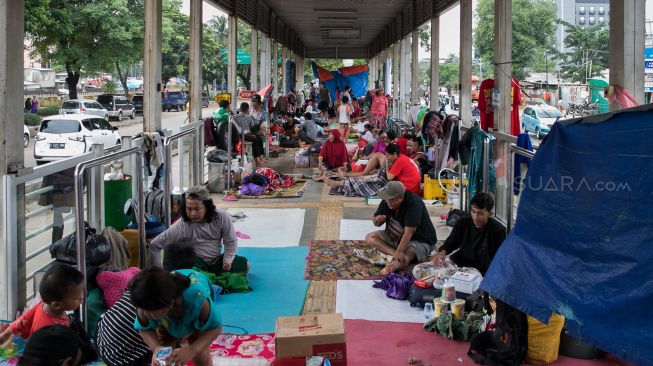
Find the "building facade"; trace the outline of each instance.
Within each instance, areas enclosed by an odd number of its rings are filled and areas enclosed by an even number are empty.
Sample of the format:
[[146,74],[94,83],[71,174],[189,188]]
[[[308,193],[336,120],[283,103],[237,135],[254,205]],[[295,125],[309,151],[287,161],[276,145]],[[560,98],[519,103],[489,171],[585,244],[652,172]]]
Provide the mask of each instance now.
[[[609,11],[610,0],[551,0],[555,3],[557,11],[557,18],[571,24],[577,25],[583,27],[587,27],[602,23],[607,27],[609,24],[609,19],[610,9]],[[564,41],[566,34],[564,25],[558,25],[556,32],[556,47],[560,53],[568,51],[564,45]]]

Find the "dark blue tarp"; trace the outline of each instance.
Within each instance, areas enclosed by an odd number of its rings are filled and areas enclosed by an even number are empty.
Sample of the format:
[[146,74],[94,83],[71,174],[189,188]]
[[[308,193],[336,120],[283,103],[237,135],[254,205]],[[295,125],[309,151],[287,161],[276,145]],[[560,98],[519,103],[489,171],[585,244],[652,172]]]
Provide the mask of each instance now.
[[572,334],[599,348],[638,365],[653,364],[653,232],[653,111],[650,106],[615,114],[604,122],[586,121],[569,124],[556,123],[534,158],[525,180],[525,187],[519,204],[516,225],[499,250],[481,286],[492,295],[543,321],[547,321],[552,311],[567,317],[567,325]]
[[347,86],[351,86],[354,99],[355,98],[364,97],[367,91],[368,86],[369,72],[365,71],[356,74],[345,76],[336,70],[337,71],[329,71],[333,78],[326,80],[320,77],[318,70],[318,65],[313,61],[312,66],[314,77],[320,78],[320,81],[325,83],[325,87],[329,90],[332,99],[334,102],[336,97],[335,90],[336,86],[342,90]]

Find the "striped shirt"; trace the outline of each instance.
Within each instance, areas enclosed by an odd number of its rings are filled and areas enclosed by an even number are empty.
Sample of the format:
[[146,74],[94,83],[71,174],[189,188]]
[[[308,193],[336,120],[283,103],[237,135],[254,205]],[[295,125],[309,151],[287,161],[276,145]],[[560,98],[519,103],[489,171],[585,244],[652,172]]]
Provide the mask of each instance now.
[[116,303],[106,312],[102,316],[98,324],[97,339],[96,338],[98,352],[104,361],[111,366],[133,365],[135,362],[151,352],[147,345],[144,342],[139,332],[133,328],[134,320],[137,315],[137,309],[131,302],[130,297],[130,293],[127,289],[122,295]]

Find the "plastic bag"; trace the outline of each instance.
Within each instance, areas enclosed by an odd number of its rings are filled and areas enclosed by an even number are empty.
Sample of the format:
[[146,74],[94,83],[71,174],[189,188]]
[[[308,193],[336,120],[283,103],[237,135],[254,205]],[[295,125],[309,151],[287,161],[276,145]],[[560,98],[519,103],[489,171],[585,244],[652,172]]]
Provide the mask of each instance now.
[[413,281],[414,281],[414,277],[409,273],[404,273],[400,275],[396,273],[390,273],[380,281],[374,281],[373,287],[382,289],[386,291],[386,296],[393,299],[404,300],[408,298],[409,294],[409,290]]
[[[95,229],[91,228],[89,224],[85,222],[86,264],[98,266],[110,260],[111,254],[111,248],[109,243],[102,235],[97,235]],[[77,264],[77,256],[76,233],[74,232],[61,239],[51,245],[49,249],[52,258],[65,263],[73,265]]]
[[529,316],[528,318],[528,347],[526,359],[527,362],[534,365],[542,365],[551,363],[557,360],[560,343],[561,332],[565,322],[565,318],[554,313],[550,318],[548,324],[544,324]]

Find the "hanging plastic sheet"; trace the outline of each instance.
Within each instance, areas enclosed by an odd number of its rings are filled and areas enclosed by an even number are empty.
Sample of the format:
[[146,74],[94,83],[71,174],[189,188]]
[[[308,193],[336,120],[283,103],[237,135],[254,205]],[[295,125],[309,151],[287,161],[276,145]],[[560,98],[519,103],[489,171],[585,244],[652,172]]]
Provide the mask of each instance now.
[[367,65],[357,65],[349,67],[344,67],[340,68],[336,71],[330,71],[320,66],[313,62],[312,65],[313,72],[315,77],[319,78],[320,82],[324,82],[331,95],[332,100],[336,100],[335,88],[337,87],[344,91],[345,86],[350,86],[352,89],[353,97],[360,97],[366,95],[368,84],[369,70]]
[[556,123],[534,157],[524,182],[524,189],[520,201],[516,226],[501,246],[482,284],[484,290],[543,322],[554,312],[566,317],[568,330],[574,335],[599,348],[638,365],[653,364],[653,341],[651,307],[653,296],[653,186],[651,137],[653,133],[653,108],[649,105],[613,114],[598,115],[565,123]]

